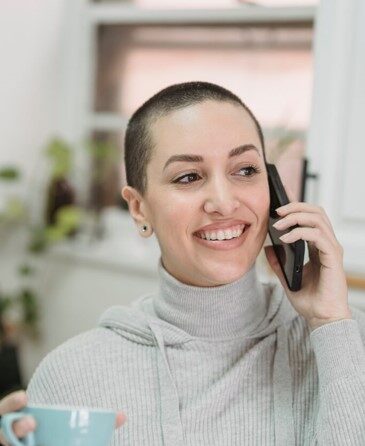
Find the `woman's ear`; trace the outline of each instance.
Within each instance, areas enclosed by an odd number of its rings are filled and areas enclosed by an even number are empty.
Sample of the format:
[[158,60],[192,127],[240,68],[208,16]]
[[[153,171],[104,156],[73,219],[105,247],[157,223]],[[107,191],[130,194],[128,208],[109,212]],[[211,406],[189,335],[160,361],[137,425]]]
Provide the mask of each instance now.
[[135,221],[138,226],[145,223],[149,220],[144,210],[144,201],[142,197],[139,192],[135,189],[129,186],[124,186],[121,192],[122,197],[128,204],[129,212],[132,217]]

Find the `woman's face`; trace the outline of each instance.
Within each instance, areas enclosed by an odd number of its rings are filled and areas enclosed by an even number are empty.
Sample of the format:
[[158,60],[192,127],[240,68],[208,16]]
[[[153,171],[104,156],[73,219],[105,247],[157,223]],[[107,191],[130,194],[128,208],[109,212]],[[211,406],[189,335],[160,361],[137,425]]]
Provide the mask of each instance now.
[[[152,125],[152,134],[155,145],[152,157],[147,169],[147,192],[139,204],[139,212],[133,215],[140,225],[146,222],[154,229],[160,247],[163,265],[169,273],[184,283],[197,286],[217,286],[237,280],[251,268],[261,250],[267,234],[270,195],[261,144],[254,122],[244,108],[229,103],[209,100],[171,113]],[[227,241],[211,241],[199,239],[194,233],[206,225],[222,224],[226,227],[235,227],[247,223],[241,237]],[[203,161],[198,162],[184,161],[167,162],[173,156],[186,154],[201,157]],[[229,157],[230,150],[241,146],[252,147],[238,155]],[[218,234],[218,230],[210,231]]]

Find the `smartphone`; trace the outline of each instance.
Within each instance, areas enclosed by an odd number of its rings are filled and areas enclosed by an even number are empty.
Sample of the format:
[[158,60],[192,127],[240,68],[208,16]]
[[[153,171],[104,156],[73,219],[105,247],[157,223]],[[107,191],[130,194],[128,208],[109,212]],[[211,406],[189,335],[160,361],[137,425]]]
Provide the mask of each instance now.
[[285,243],[280,240],[279,237],[300,225],[296,225],[283,230],[278,230],[272,226],[274,223],[282,218],[276,213],[275,209],[289,203],[288,198],[275,165],[266,163],[270,192],[270,210],[268,232],[272,242],[274,250],[278,259],[282,271],[289,289],[292,291],[297,291],[301,289],[302,273],[305,249],[305,244],[303,240],[299,240],[293,243]]

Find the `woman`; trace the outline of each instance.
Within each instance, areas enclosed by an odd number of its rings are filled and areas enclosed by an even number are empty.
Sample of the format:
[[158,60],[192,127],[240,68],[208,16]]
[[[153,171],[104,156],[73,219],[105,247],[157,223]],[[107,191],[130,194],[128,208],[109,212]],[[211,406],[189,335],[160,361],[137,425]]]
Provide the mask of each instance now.
[[[161,251],[158,269],[160,284],[158,292],[142,297],[130,307],[112,307],[102,316],[98,327],[69,340],[49,354],[39,365],[27,389],[27,398],[32,403],[98,406],[122,411],[112,445],[296,445],[350,445],[365,444],[365,314],[349,308],[342,250],[325,211],[320,207],[293,201],[277,211],[282,217],[279,229],[300,225],[284,238],[286,243],[301,239],[308,241],[310,261],[304,266],[302,289],[295,293],[288,289],[271,247],[265,247],[266,256],[280,283],[262,283],[258,280],[255,262],[267,235],[269,208],[269,194],[262,131],[252,112],[234,94],[219,86],[204,82],[190,82],[166,87],[143,104],[130,119],[125,138],[125,155],[127,184],[121,191],[141,235],[147,238],[155,232]],[[2,414],[10,408],[9,399],[0,403]]]

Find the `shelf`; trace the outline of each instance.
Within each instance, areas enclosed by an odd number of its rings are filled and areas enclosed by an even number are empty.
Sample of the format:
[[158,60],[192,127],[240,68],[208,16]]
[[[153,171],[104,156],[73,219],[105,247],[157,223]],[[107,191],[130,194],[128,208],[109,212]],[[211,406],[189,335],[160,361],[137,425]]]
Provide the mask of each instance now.
[[128,122],[128,118],[122,116],[115,113],[98,112],[94,112],[89,115],[87,122],[88,127],[90,131],[118,131],[125,130]]
[[278,26],[291,26],[312,27],[315,19],[316,10],[316,6],[280,7],[270,7],[243,5],[237,8],[217,9],[146,9],[138,8],[132,5],[118,4],[93,4],[88,7],[89,21],[96,25],[156,25],[173,26],[182,25],[186,26],[209,25],[222,25],[226,26],[233,25]]

